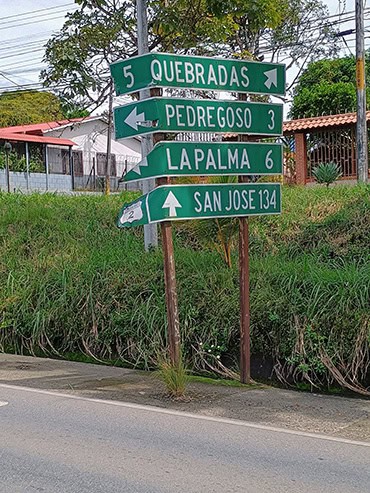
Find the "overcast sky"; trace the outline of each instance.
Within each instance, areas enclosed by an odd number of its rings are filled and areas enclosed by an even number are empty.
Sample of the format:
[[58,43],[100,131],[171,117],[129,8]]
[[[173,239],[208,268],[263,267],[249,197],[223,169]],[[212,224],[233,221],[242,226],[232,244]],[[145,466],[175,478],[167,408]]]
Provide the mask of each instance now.
[[[68,11],[72,11],[77,8],[72,0],[0,0],[0,90],[8,90],[18,87],[36,87],[31,85],[39,82],[38,76],[42,66],[43,46],[51,35],[62,27],[65,15]],[[335,14],[342,10],[345,1],[345,8],[347,12],[354,10],[354,0],[350,0],[338,2],[338,0],[326,0],[331,14]],[[346,37],[351,52],[354,53],[354,35]],[[354,21],[340,26],[340,30],[354,28]],[[365,20],[365,27],[369,28],[370,20]],[[343,53],[349,54],[348,48],[344,48]],[[365,42],[369,46],[369,38]],[[369,6],[369,0],[366,5]]]

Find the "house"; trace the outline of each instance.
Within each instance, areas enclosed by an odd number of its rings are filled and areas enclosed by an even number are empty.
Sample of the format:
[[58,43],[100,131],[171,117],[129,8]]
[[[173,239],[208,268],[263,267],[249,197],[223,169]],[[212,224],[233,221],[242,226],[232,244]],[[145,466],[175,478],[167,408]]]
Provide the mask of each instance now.
[[[10,189],[33,190],[57,190],[64,191],[76,189],[101,189],[104,183],[107,143],[107,135],[108,125],[106,119],[102,116],[90,117],[11,127],[0,128],[0,166],[5,160],[4,143],[9,141],[12,146],[12,151],[9,155],[9,172]],[[140,141],[137,137],[118,142],[112,139],[111,153],[111,190],[119,189],[119,178],[139,161],[141,156]],[[0,172],[0,188],[7,188],[7,174],[3,168]]]
[[[342,174],[341,180],[356,180],[357,173],[356,164],[356,113],[343,113],[345,114],[327,115],[309,118],[299,119],[288,121],[284,123],[284,135],[286,139],[292,146],[288,153],[294,155],[296,179],[296,183],[304,185],[313,181],[312,169],[322,162],[334,162],[339,166]],[[366,111],[366,117],[368,128],[370,123],[370,111]]]

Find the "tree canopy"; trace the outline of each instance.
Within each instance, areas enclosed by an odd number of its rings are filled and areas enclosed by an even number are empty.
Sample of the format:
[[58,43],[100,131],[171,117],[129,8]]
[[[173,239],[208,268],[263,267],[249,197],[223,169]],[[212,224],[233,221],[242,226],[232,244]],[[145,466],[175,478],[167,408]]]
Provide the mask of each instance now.
[[[45,86],[54,88],[61,97],[78,102],[79,106],[96,108],[106,101],[110,91],[111,82],[109,65],[119,59],[137,55],[136,18],[135,0],[124,1],[114,0],[74,0],[82,7],[72,13],[67,14],[67,19],[60,31],[51,37],[46,46],[44,60],[49,66],[41,72],[41,78]],[[152,50],[157,44],[158,35],[152,34],[150,45]]]
[[176,2],[166,1],[166,7],[159,10],[156,20],[166,37],[161,41],[161,46],[168,52],[168,43],[172,43],[173,51],[189,51],[201,54],[220,55],[286,63],[288,71],[291,67],[298,67],[298,73],[292,82],[293,86],[303,68],[309,60],[327,56],[332,56],[337,53],[337,37],[328,17],[328,10],[321,0],[284,0],[277,2],[273,0],[177,0]]
[[31,124],[59,120],[65,118],[71,118],[84,117],[89,115],[88,111],[78,106],[72,101],[62,100],[53,93],[47,92],[25,90],[23,91],[5,92],[0,95],[0,127]]
[[[313,62],[309,64],[302,74],[294,91],[293,103],[291,108],[290,115],[293,118],[300,118],[355,111],[356,107],[356,61],[354,56],[347,56],[347,57],[332,59],[325,59]],[[370,84],[370,70],[367,68],[366,73],[366,85]],[[367,67],[369,68],[370,59],[370,54],[369,50],[366,54]],[[367,97],[367,105],[370,106],[370,95],[368,92]]]
[[7,92],[0,94],[0,126],[2,127],[36,123],[58,120],[63,118],[63,113],[60,99],[52,93],[35,91],[18,91],[14,92]]
[[[226,0],[148,0],[149,49],[182,53],[234,56],[259,60],[287,62],[289,68],[295,65],[301,70],[308,60],[331,55],[336,51],[334,34],[328,19],[328,10],[320,0]],[[54,35],[47,44],[44,60],[49,66],[40,74],[45,86],[53,88],[65,98],[77,100],[82,104],[97,107],[107,99],[110,88],[109,64],[117,60],[137,55],[136,0],[74,0],[82,7],[67,16],[67,20],[60,32]]]

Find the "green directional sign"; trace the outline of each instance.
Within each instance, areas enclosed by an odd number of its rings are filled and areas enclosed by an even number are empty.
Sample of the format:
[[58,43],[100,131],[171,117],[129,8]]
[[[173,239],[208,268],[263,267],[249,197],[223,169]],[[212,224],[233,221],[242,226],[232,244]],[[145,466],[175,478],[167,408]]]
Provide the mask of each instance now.
[[242,183],[238,184],[180,185],[166,185],[158,187],[128,205],[124,205],[119,214],[117,223],[118,227],[128,227],[170,220],[179,220],[247,216],[253,215],[276,214],[281,213],[281,186],[277,183]]
[[151,152],[126,174],[124,181],[128,182],[132,181],[169,176],[205,176],[228,175],[273,175],[282,173],[282,145],[271,143],[234,143],[176,142],[171,141],[158,143]]
[[220,91],[230,91],[250,93],[285,95],[285,65],[279,64],[245,61],[233,59],[226,59],[168,54],[156,53],[151,53],[116,62],[110,66],[112,76],[114,80],[117,95],[132,93],[144,88],[163,87],[172,87],[215,90]]
[[115,131],[116,139],[132,137],[138,135],[159,132],[181,132],[188,131],[192,132],[231,133],[258,135],[270,135],[277,136],[282,134],[282,124],[283,108],[281,104],[257,103],[238,101],[202,100],[192,100],[180,98],[151,98],[119,107],[114,109]]

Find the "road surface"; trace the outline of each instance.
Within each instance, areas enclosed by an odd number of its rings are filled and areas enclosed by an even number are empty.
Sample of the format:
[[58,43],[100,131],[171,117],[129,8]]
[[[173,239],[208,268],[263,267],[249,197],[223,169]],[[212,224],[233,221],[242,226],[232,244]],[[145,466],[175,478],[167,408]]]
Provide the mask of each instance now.
[[172,493],[285,492],[293,493],[370,492],[370,444],[266,427],[241,421],[192,415],[175,411],[113,401],[103,401],[0,384],[0,492],[5,493],[31,493],[35,492],[58,493]]

